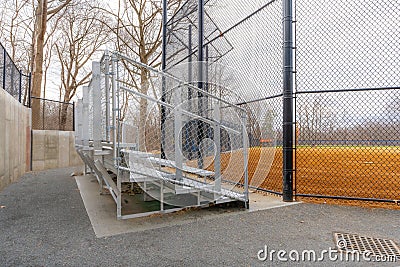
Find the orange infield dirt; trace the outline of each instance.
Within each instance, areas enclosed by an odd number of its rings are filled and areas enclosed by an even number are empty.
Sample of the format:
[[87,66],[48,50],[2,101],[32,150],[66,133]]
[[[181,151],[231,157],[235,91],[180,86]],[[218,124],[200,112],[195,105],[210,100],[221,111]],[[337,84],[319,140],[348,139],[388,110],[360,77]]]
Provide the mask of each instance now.
[[[305,194],[354,197],[363,198],[374,198],[394,200],[400,200],[400,147],[298,147],[296,150],[296,165],[295,188],[297,194]],[[282,188],[282,149],[276,148],[275,155],[270,170],[260,187],[276,191],[281,192]],[[341,204],[362,206],[400,208],[400,206],[395,204],[387,203],[341,200],[305,198],[299,198],[301,201],[311,202]],[[268,149],[256,147],[249,150],[249,173],[250,181],[260,161],[260,154],[262,149]]]

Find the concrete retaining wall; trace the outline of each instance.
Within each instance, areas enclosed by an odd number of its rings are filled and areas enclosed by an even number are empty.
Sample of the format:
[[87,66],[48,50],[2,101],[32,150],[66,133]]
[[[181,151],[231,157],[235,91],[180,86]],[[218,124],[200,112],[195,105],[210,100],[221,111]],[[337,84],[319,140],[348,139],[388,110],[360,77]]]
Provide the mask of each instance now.
[[74,145],[74,132],[70,131],[37,130],[33,130],[32,133],[33,150],[32,161],[32,171],[38,171],[48,169],[59,168],[73,166],[84,165],[76,151]]
[[8,185],[16,180],[30,169],[30,153],[31,113],[30,109],[25,107],[0,87],[0,191]]

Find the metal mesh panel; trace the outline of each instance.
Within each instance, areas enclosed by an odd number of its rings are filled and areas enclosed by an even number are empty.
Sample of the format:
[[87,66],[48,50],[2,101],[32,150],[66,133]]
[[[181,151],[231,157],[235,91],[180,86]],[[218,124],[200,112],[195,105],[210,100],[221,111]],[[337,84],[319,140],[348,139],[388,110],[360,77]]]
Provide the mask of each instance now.
[[30,80],[28,75],[24,75],[17,67],[4,48],[0,43],[0,86],[11,95],[20,102],[27,106],[29,105],[29,100]]
[[304,91],[333,90],[363,88],[380,88],[398,86],[400,82],[400,71],[398,57],[400,53],[400,30],[397,19],[400,13],[400,3],[388,0],[376,1],[370,0],[366,1],[356,0],[348,1],[344,0],[323,2],[314,0],[297,0],[297,31],[296,35],[297,43],[297,60],[296,64],[297,74],[297,90]]
[[[398,112],[394,112],[390,107],[395,104],[392,99],[399,99],[400,94],[399,90],[386,90],[384,91],[351,92],[310,94],[301,94],[297,98],[298,137],[296,154],[297,170],[297,192],[301,194],[312,194],[333,195],[366,198],[372,197],[376,198],[391,199],[397,198],[398,178],[400,171],[396,163],[400,154],[398,133],[400,129],[400,125],[398,121]],[[350,101],[342,101],[347,98]]]
[[296,181],[296,190],[298,194],[346,197],[354,198],[397,199],[398,195],[400,169],[396,164],[400,154],[398,134],[400,130],[399,117],[400,105],[400,64],[396,57],[400,52],[400,32],[397,19],[400,13],[400,4],[393,1],[334,1],[326,2],[307,0],[297,0],[297,52],[296,71],[297,90],[296,113],[297,118]]
[[[246,4],[241,1],[208,1],[205,8],[205,47],[208,51],[208,58],[206,58],[210,63],[217,62],[238,72],[236,77],[228,77],[235,79],[235,90],[247,101],[254,100],[281,93],[282,77],[281,63],[282,57],[282,1],[256,1]],[[197,1],[188,1],[184,6],[188,5],[192,8],[183,8],[168,22],[167,55],[167,71],[178,76],[182,75],[181,68],[174,72],[174,67],[188,62],[189,50],[194,51],[192,61],[196,62],[197,44]],[[241,22],[234,14],[237,10],[243,12],[241,17],[247,18]],[[191,37],[192,43],[191,50],[189,47],[189,26],[193,27]],[[253,82],[253,88],[249,88],[248,79]],[[244,75],[246,82],[241,82]],[[246,6],[239,10],[238,6]]]
[[6,54],[5,63],[5,85],[6,91],[14,97],[14,98],[19,99],[19,91],[20,85],[19,72],[18,70],[12,61],[8,54]]
[[[273,1],[211,1],[206,1],[204,22],[205,54],[204,89],[217,96],[230,97],[229,101],[238,104],[247,111],[248,120],[247,129],[249,140],[249,173],[251,185],[255,187],[261,186],[265,189],[276,192],[281,192],[282,159],[281,142],[282,134],[281,120],[282,112],[281,102],[282,80],[282,5],[281,0]],[[197,58],[198,52],[198,15],[197,0],[186,1],[183,6],[169,21],[167,25],[167,71],[185,81],[196,83],[199,79]],[[233,93],[228,96],[219,88],[224,88]]]
[[39,114],[32,114],[32,128],[35,130],[49,130],[74,131],[74,104],[70,103],[61,102],[47,99],[32,97],[31,101],[33,105],[34,104],[38,103],[40,110]]
[[282,115],[282,97],[277,97],[266,100],[256,102],[257,106],[256,108],[254,104],[250,104],[253,116],[260,128],[260,136],[255,140],[250,149],[249,158],[249,168],[250,186],[258,187],[275,192],[282,192],[282,125],[281,121]]

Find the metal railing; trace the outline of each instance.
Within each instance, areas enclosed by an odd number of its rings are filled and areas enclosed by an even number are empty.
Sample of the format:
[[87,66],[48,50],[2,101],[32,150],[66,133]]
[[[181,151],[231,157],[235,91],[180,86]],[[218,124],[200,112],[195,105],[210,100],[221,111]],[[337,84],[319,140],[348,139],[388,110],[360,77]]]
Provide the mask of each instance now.
[[[220,203],[239,200],[249,205],[247,164],[248,158],[247,111],[229,101],[229,97],[219,97],[199,88],[184,80],[141,63],[117,52],[106,53],[99,62],[93,62],[93,77],[88,86],[83,87],[83,98],[78,101],[76,112],[77,116],[76,142],[79,150],[86,151],[94,150],[93,155],[105,153],[101,164],[117,175],[115,200],[117,204],[117,215],[121,216],[121,189],[123,181],[140,184],[145,193],[160,201],[161,205],[169,205],[182,207],[199,206],[209,203]],[[164,198],[164,192],[171,192],[171,188],[175,197]],[[187,99],[188,91],[194,98]],[[193,194],[197,199],[194,203]]]

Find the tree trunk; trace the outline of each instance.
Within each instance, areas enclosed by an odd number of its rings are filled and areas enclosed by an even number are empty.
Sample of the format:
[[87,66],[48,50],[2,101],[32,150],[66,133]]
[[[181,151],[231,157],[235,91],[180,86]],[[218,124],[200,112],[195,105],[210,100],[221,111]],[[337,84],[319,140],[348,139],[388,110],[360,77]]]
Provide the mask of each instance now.
[[[60,125],[60,130],[65,131],[66,129],[68,116],[68,111],[69,103],[70,99],[66,98],[64,98],[64,103],[61,104],[61,108]],[[72,131],[72,129],[71,128],[67,129],[67,130]]]
[[[36,11],[35,28],[34,37],[35,35],[35,45],[33,66],[32,83],[32,96],[37,97],[41,97],[41,91],[43,72],[44,46],[45,40],[44,41],[47,25],[47,0],[38,0],[38,6]],[[32,101],[32,126],[35,130],[36,117],[40,116],[40,101]]]

